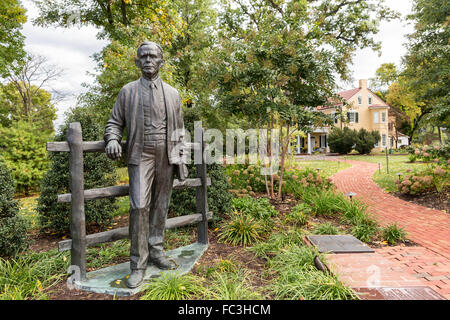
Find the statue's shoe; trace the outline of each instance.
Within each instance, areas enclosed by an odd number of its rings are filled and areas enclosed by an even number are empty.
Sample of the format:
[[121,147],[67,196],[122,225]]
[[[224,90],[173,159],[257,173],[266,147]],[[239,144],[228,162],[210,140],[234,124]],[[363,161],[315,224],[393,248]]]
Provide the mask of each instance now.
[[148,264],[152,264],[157,266],[159,269],[166,270],[173,270],[177,269],[177,266],[175,262],[169,259],[164,256],[158,256],[160,257],[150,258],[148,260]]
[[132,289],[138,287],[143,281],[145,274],[145,270],[132,270],[131,274],[129,276],[127,280],[126,278],[126,283],[127,287]]

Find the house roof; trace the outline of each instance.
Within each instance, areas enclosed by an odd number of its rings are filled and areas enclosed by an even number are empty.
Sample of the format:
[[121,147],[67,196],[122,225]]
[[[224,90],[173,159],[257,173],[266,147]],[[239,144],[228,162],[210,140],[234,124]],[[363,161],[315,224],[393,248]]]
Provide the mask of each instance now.
[[348,100],[361,90],[361,88],[356,88],[352,89],[344,91],[338,93],[343,99]]
[[[353,89],[347,90],[339,92],[338,95],[340,95],[343,99],[347,100],[351,99],[354,95],[361,91],[361,88],[355,88]],[[381,108],[386,108],[386,107],[390,108],[390,106],[386,103],[371,90],[367,88],[370,93],[371,93],[378,98],[381,102],[382,103],[374,104],[373,104],[368,107],[374,109]],[[335,101],[334,106],[319,106],[318,105],[317,110],[323,110],[333,108],[336,106],[342,105],[342,103]],[[329,102],[333,102],[333,101],[330,97]]]

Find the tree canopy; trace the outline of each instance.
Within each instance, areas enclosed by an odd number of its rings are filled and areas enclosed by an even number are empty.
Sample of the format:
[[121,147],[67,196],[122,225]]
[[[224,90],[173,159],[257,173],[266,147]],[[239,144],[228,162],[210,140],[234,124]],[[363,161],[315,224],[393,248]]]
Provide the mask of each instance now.
[[22,26],[27,20],[25,13],[26,11],[18,0],[2,0],[0,4],[0,26],[1,24],[0,33],[0,78],[6,77],[9,73],[9,66],[21,60],[26,55],[23,48],[24,44],[24,37],[21,32]]

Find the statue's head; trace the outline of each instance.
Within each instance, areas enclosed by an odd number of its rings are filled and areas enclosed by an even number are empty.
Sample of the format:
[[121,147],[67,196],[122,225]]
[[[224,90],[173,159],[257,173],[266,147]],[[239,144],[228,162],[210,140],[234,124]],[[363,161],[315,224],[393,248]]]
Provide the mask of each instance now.
[[159,73],[159,69],[164,65],[163,52],[161,47],[157,44],[149,41],[145,41],[138,47],[137,52],[137,56],[135,60],[136,66],[140,68],[144,76],[150,79],[154,77]]

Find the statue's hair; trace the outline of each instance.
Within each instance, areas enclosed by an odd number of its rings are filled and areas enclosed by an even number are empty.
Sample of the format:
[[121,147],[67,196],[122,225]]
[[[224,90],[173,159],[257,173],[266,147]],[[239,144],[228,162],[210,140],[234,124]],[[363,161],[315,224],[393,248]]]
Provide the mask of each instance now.
[[150,41],[143,41],[139,46],[137,50],[137,55],[139,58],[141,47],[148,45],[153,45],[157,47],[159,51],[161,57],[163,60],[163,51],[160,45],[154,42]]

